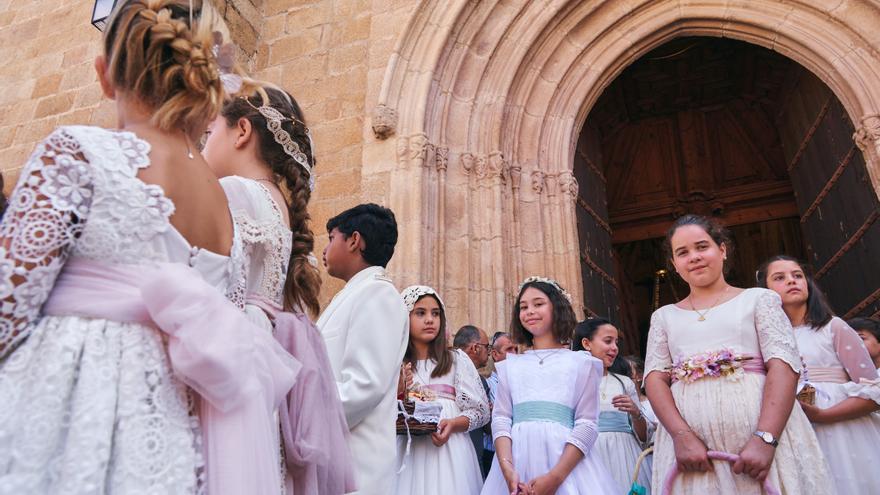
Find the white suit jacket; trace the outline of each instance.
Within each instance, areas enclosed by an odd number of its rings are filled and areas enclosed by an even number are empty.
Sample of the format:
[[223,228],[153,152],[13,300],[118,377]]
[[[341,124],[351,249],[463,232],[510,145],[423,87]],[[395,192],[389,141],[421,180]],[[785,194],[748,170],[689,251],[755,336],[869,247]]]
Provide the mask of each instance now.
[[372,266],[356,274],[334,298],[318,320],[317,325],[323,335],[345,413],[351,433],[351,448],[356,469],[358,495],[387,495],[391,493],[396,469],[396,435],[395,431],[397,383],[401,363],[409,337],[409,316],[400,294],[381,267]]

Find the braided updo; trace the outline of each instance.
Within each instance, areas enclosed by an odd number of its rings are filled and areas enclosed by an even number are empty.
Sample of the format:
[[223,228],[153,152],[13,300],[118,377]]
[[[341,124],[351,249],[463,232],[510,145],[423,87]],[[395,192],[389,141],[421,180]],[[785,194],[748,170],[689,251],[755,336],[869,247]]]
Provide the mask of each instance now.
[[202,0],[192,0],[194,26],[190,26],[190,0],[127,0],[116,7],[104,35],[104,54],[107,60],[109,80],[119,89],[134,96],[153,111],[153,123],[164,131],[183,130],[191,135],[198,133],[216,116],[224,97],[216,63],[211,52],[212,40],[209,27],[200,24]]
[[291,254],[284,289],[284,310],[298,309],[302,306],[316,316],[320,310],[318,299],[321,281],[317,268],[310,263],[309,257],[314,248],[314,235],[309,224],[310,218],[307,208],[310,199],[309,174],[276,142],[273,134],[268,128],[266,118],[256,109],[264,105],[271,107],[280,112],[285,118],[281,123],[281,128],[286,131],[306,156],[314,174],[315,161],[302,110],[293,97],[284,91],[269,85],[261,85],[249,96],[234,97],[225,103],[220,112],[229,127],[234,126],[243,117],[250,122],[258,141],[258,158],[269,166],[285,191],[293,239]]

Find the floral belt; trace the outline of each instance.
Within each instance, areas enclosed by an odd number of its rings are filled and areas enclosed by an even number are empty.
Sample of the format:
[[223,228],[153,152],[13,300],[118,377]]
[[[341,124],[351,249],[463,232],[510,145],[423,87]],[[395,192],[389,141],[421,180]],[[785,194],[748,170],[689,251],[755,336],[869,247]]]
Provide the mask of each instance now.
[[679,381],[691,383],[703,378],[714,377],[730,377],[735,379],[742,376],[744,372],[767,374],[761,354],[756,355],[739,353],[731,349],[722,349],[698,354],[675,361],[669,370],[673,382]]

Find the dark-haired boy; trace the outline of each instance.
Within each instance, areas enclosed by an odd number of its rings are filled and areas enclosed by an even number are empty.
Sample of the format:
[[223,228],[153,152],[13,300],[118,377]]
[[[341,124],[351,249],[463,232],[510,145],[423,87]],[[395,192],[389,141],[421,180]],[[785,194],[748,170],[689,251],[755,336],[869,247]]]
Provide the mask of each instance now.
[[409,316],[398,291],[385,273],[385,268],[392,257],[397,240],[397,223],[391,210],[374,204],[362,204],[341,213],[327,221],[329,242],[323,253],[324,263],[330,276],[346,281],[345,287],[336,295],[316,323],[324,338],[351,434],[350,445],[356,469],[358,495],[386,495],[392,492],[396,455],[396,438],[394,422],[396,407],[396,391],[399,369],[408,340]]

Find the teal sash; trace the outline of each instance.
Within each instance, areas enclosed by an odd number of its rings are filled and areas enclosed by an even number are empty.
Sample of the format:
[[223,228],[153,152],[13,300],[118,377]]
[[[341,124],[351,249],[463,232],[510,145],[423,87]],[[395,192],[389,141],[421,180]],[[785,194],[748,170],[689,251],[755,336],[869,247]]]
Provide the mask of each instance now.
[[513,416],[512,420],[514,424],[522,422],[535,421],[548,421],[558,423],[569,428],[574,427],[574,410],[571,408],[562,404],[548,401],[530,401],[513,405]]
[[616,411],[601,411],[599,415],[598,424],[599,433],[608,432],[634,433],[627,413]]

